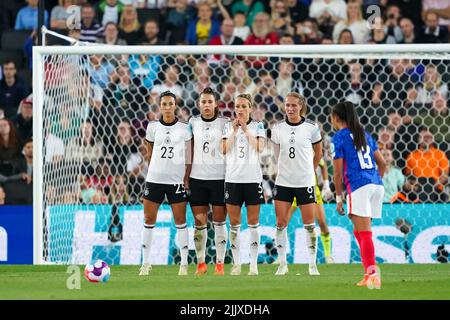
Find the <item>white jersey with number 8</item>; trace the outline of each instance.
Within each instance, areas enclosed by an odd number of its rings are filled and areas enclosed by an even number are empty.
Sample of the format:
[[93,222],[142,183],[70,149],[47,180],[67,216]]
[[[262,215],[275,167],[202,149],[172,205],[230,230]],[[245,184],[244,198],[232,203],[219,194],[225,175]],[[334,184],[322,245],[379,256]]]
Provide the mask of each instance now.
[[222,140],[222,133],[225,125],[229,119],[221,117],[216,117],[210,120],[204,120],[201,116],[191,117],[189,121],[192,131],[194,139],[194,154],[191,174],[190,177],[201,180],[221,180],[225,179],[225,159],[223,155],[220,151],[220,147]]
[[[239,126],[233,146],[226,155],[226,170],[225,181],[231,183],[261,183],[262,179],[262,173],[259,158],[259,154],[249,143],[248,139],[242,129]],[[266,138],[265,130],[263,123],[251,120],[247,124],[248,131],[252,135],[259,138]],[[230,121],[225,124],[223,135],[223,139],[228,139],[232,136],[233,130],[232,122]]]
[[303,118],[299,124],[292,124],[285,121],[275,124],[272,130],[271,140],[280,146],[280,152],[278,160],[278,172],[275,184],[286,187],[299,188],[315,186],[315,172],[313,164],[314,151],[312,145],[318,143],[322,140],[319,127],[315,122]]
[[163,184],[183,184],[184,180],[186,160],[186,142],[192,140],[192,133],[188,124],[178,120],[174,123],[168,125],[161,120],[159,121],[154,121],[148,124],[146,134],[146,140],[153,144],[153,151],[149,166],[146,180],[147,182]]

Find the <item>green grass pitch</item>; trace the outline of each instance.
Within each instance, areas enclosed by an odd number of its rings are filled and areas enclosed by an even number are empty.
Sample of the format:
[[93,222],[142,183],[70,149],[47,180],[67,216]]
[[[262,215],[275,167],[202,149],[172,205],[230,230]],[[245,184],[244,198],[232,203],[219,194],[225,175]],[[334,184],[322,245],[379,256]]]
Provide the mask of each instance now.
[[[364,287],[357,287],[353,285],[362,278],[360,265],[318,265],[322,276],[313,277],[308,275],[306,265],[289,265],[289,274],[283,277],[275,277],[276,265],[259,265],[260,276],[254,277],[247,276],[248,266],[243,265],[241,276],[229,276],[219,277],[213,275],[213,265],[208,266],[209,273],[201,277],[194,276],[195,265],[189,265],[189,276],[181,277],[177,276],[178,266],[155,266],[149,277],[138,277],[138,266],[111,266],[111,279],[105,284],[88,283],[82,274],[84,268],[80,266],[81,274],[81,289],[70,290],[65,286],[68,278],[67,266],[24,266],[8,265],[0,266],[0,300],[7,299],[149,299],[168,300],[237,299],[241,300],[280,299],[450,299],[450,265],[444,264],[422,265],[381,265],[383,286],[381,290],[370,290]],[[225,265],[225,272],[229,273],[230,265]]]

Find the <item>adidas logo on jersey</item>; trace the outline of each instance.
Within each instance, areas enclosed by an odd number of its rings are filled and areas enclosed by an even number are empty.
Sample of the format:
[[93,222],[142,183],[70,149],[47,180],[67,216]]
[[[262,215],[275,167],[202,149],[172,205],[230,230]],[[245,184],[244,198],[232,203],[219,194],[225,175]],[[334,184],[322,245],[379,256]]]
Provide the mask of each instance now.
[[253,246],[258,246],[258,243],[257,242],[253,242],[252,241],[251,246],[255,247]]

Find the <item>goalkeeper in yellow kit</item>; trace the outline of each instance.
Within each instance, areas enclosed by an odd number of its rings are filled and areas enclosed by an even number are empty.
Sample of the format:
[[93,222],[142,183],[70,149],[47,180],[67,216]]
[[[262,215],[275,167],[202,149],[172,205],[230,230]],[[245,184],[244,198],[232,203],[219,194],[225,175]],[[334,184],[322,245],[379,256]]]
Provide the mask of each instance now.
[[[323,180],[322,191],[319,187],[318,180],[316,174],[316,207],[315,211],[317,220],[321,231],[321,235],[320,238],[324,249],[325,261],[327,264],[334,263],[334,261],[331,255],[331,239],[327,223],[326,222],[325,211],[323,205],[323,198],[330,199],[332,195],[329,185],[328,174],[328,170],[327,165],[323,158],[319,163],[319,167]],[[294,213],[297,209],[297,203],[295,197],[289,212],[288,221],[289,221]]]

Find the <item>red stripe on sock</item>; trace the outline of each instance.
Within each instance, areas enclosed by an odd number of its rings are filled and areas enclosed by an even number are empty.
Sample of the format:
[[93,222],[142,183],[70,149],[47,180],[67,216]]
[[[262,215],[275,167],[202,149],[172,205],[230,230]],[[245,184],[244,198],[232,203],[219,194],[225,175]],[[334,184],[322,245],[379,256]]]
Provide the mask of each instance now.
[[375,258],[375,251],[372,236],[372,232],[370,231],[360,231],[359,233],[361,250],[361,254],[365,263],[365,268],[367,273],[371,273],[375,272],[375,269],[371,270],[367,270],[371,267],[376,265]]

